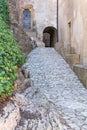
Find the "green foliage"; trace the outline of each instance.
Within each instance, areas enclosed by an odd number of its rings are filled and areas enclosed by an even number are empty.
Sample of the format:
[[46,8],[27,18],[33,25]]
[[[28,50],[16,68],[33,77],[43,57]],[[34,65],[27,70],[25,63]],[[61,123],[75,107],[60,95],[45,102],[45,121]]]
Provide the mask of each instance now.
[[6,94],[8,96],[12,95],[12,91],[13,92],[15,88],[13,88],[17,85],[14,84],[14,80],[16,80],[17,76],[17,70],[18,66],[24,63],[24,57],[22,53],[20,52],[19,47],[16,43],[11,32],[8,27],[2,19],[1,17],[0,19],[0,96],[3,96],[1,95]]
[[10,20],[9,19],[9,8],[8,4],[6,0],[0,0],[0,15],[4,21],[5,23],[9,24]]

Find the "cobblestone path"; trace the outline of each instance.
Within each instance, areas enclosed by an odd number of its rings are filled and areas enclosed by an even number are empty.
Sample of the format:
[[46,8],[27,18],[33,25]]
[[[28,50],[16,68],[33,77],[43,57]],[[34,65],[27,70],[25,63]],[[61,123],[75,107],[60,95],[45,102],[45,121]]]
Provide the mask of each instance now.
[[21,110],[21,115],[22,117],[20,123],[17,127],[16,130],[87,130],[87,91],[80,82],[77,77],[66,62],[64,60],[53,48],[38,48],[34,50],[28,55],[28,58],[26,64],[25,63],[23,67],[27,69],[26,70],[30,72],[32,82],[31,87],[27,89],[24,93],[29,102],[29,106],[27,104],[25,108]]

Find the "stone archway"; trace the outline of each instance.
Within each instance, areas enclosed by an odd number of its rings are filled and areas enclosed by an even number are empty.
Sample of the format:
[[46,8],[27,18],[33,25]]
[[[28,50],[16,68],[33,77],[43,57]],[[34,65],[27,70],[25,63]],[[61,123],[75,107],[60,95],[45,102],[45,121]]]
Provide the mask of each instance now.
[[49,26],[45,28],[43,32],[43,42],[45,43],[45,47],[54,47],[54,45],[57,41],[57,29],[51,26]]
[[26,8],[23,12],[23,28],[26,29],[31,29],[31,11],[27,9]]

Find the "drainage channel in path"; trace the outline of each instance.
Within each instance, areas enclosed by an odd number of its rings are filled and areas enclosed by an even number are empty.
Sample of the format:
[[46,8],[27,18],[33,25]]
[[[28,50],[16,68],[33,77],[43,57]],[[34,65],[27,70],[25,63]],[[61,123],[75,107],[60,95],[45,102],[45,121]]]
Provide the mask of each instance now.
[[21,107],[21,120],[19,124],[16,128],[16,130],[87,130],[87,91],[80,82],[77,77],[66,62],[64,60],[53,48],[37,48],[31,52],[28,56],[27,61],[24,65],[23,68],[30,72],[31,79],[32,83],[31,82],[31,87],[27,89],[24,93],[24,95],[28,100],[31,103],[22,109]]

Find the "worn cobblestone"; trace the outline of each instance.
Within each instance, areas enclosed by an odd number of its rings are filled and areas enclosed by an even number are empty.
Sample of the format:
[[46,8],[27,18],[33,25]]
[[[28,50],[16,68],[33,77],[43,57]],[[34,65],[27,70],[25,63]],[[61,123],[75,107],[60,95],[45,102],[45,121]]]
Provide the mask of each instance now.
[[[26,106],[26,109],[22,111],[20,124],[17,126],[16,130],[87,130],[87,91],[80,82],[75,74],[70,68],[69,66],[59,54],[52,48],[38,48],[34,50],[28,55],[28,56],[26,64],[24,64],[23,68],[30,72],[31,80],[31,87],[30,87],[24,92],[24,96],[30,101],[30,104]],[[27,117],[26,115],[27,112]]]

